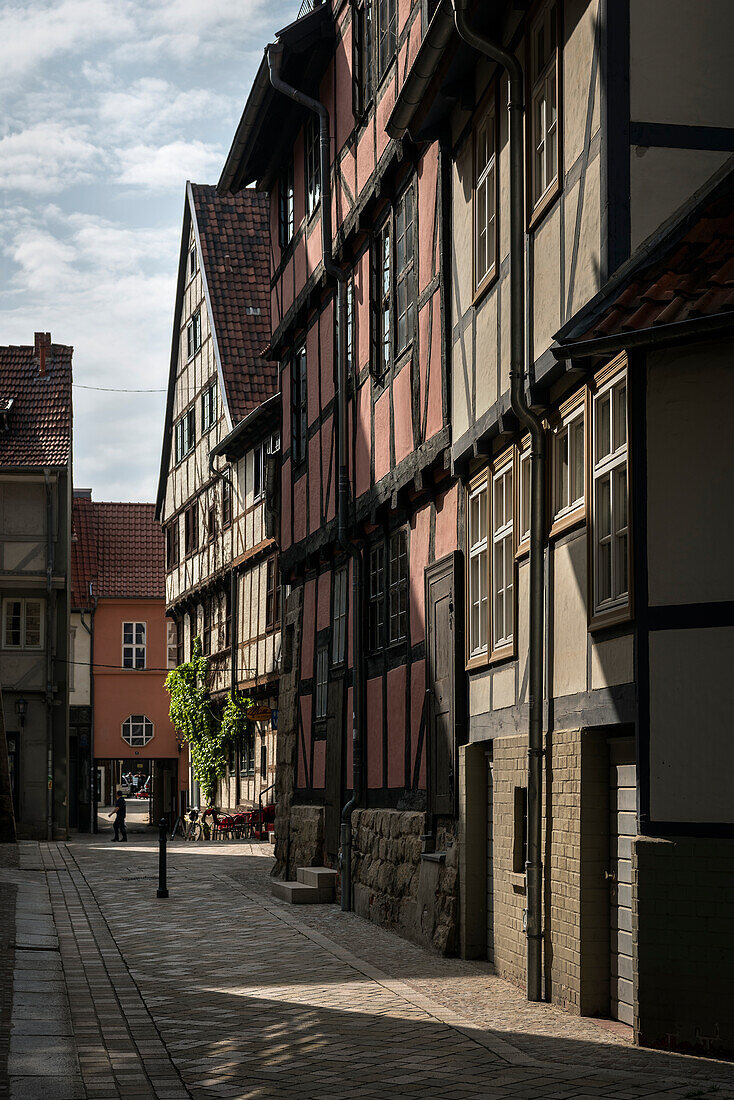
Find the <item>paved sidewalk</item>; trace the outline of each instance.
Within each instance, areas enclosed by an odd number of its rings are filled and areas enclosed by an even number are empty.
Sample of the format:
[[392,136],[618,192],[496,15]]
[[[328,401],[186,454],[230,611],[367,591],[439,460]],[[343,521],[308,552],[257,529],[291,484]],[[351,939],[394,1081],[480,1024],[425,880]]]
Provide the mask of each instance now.
[[[169,900],[156,900],[156,849],[153,839],[140,834],[125,845],[110,845],[107,837],[81,838],[72,844],[33,846],[43,859],[65,978],[82,1091],[70,1094],[103,1100],[258,1098],[391,1097],[512,1098],[526,1097],[628,1100],[645,1097],[734,1099],[734,1065],[632,1048],[622,1035],[544,1005],[527,1005],[520,993],[478,964],[439,959],[333,906],[291,908],[272,899],[269,892],[270,848],[242,843],[190,844],[178,841],[169,846]],[[13,1100],[64,1098],[51,1079],[43,1093],[22,1092],[16,1076],[11,1086]]]

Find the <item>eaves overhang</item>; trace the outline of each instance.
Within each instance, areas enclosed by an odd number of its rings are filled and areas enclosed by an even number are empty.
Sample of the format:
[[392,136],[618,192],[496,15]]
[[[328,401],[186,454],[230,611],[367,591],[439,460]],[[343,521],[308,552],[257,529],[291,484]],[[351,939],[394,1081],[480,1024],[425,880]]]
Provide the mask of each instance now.
[[[293,137],[303,115],[303,109],[276,93],[270,82],[266,53],[259,66],[217,187],[220,192],[237,192],[247,185],[260,182],[265,178],[283,143]],[[332,53],[335,30],[330,4],[323,3],[276,33],[277,42],[285,47],[283,59],[283,77],[309,92],[317,92],[319,82]]]
[[251,445],[264,435],[278,427],[280,423],[281,396],[279,391],[247,414],[210,452],[210,456],[221,456],[230,461],[240,458]]

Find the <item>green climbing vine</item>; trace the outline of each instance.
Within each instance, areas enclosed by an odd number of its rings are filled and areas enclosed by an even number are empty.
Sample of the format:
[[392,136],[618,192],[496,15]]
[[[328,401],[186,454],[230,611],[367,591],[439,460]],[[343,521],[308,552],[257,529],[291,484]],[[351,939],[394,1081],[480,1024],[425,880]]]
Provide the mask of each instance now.
[[201,787],[204,798],[210,806],[216,798],[218,784],[226,770],[226,751],[228,744],[246,728],[246,712],[251,703],[249,699],[230,694],[220,722],[212,710],[206,685],[209,662],[202,652],[201,639],[196,637],[193,643],[191,659],[169,672],[164,685],[170,696],[169,714],[175,728],[189,747],[194,773]]

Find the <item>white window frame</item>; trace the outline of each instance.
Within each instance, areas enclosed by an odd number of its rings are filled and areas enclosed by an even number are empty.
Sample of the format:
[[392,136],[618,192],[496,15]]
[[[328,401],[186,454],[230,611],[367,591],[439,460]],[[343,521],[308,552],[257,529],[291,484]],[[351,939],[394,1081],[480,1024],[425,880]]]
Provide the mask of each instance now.
[[[264,440],[253,449],[253,504],[262,500],[265,494],[265,485],[268,445]],[[256,488],[256,476],[259,472],[259,488]]]
[[[511,453],[493,467],[491,479],[492,494],[491,501],[491,546],[492,554],[490,566],[491,588],[491,599],[490,622],[492,655],[513,648],[515,635],[515,548],[514,541],[515,531],[514,508],[514,465]],[[499,633],[497,629],[499,598],[502,602],[503,628],[510,627]],[[502,555],[502,584],[498,586],[499,574],[497,567],[498,553]],[[497,488],[502,485],[502,514],[497,507]],[[509,580],[505,574],[509,568]]]
[[201,401],[202,433],[210,430],[216,422],[217,416],[217,383],[214,379],[202,393]]
[[[136,748],[141,748],[149,744],[155,735],[155,729],[154,724],[145,714],[132,714],[121,724],[121,736],[123,741],[131,747]],[[133,740],[134,736],[132,730],[133,726],[142,726],[143,732],[141,736],[141,740]],[[125,736],[126,727],[129,727],[129,737]]]
[[[122,668],[132,671],[141,671],[147,668],[147,621],[125,621],[121,624]],[[132,642],[126,642],[125,637],[125,627],[132,627]],[[142,642],[138,642],[138,627],[142,627]],[[136,661],[141,654],[143,663],[140,667]],[[132,663],[128,664],[124,663],[129,658]]]
[[489,518],[488,479],[486,472],[469,490],[467,503],[468,567],[467,587],[468,619],[467,644],[469,661],[486,656],[488,652],[489,628],[488,590],[489,584],[488,532]]
[[[42,598],[30,597],[8,597],[3,599],[2,616],[2,635],[3,649],[41,651],[45,646],[45,602]],[[7,626],[8,604],[20,603],[20,643],[16,645],[7,643]],[[38,643],[29,644],[27,638],[27,604],[38,604],[39,624],[39,639]]]
[[187,324],[186,332],[187,334],[187,360],[191,360],[198,352],[202,345],[201,316],[201,308],[199,307],[192,315]]
[[332,636],[332,665],[338,665],[344,663],[346,652],[347,617],[347,566],[341,566],[334,572],[334,582],[332,620],[333,625]]
[[[560,33],[558,0],[548,0],[532,25],[528,41],[531,62],[530,117],[529,121],[530,147],[531,212],[536,210],[559,180],[560,150],[559,69]],[[542,35],[544,55],[539,58],[538,51],[539,34]]]
[[326,719],[328,711],[328,681],[329,659],[329,649],[327,645],[322,645],[317,649],[316,658],[315,695],[315,705],[314,716],[317,721]]
[[[583,399],[562,417],[552,436],[552,461],[551,480],[553,517],[554,525],[584,511],[586,496],[586,415],[585,402]],[[572,493],[574,480],[571,444],[574,438],[578,441],[578,432],[580,428],[580,487],[576,485],[576,494]],[[562,492],[566,499],[561,499]],[[564,454],[566,459],[564,468]]]
[[304,131],[305,172],[304,176],[305,190],[305,202],[307,218],[311,217],[318,208],[321,197],[320,158],[320,136],[319,125],[314,116],[309,115]]
[[[496,274],[497,250],[497,175],[496,152],[497,139],[496,110],[494,101],[485,111],[474,132],[474,178],[473,195],[474,217],[473,251],[474,257],[474,289],[477,293]],[[486,242],[486,263],[480,268],[480,247],[483,234]],[[483,135],[486,135],[487,160],[480,166],[480,152],[483,148]],[[484,191],[484,199],[479,198]]]
[[531,446],[528,436],[518,450],[517,477],[518,511],[517,517],[518,523],[518,550],[529,548],[531,521],[532,475]]
[[[606,377],[597,387],[592,397],[591,471],[592,555],[591,619],[597,621],[594,625],[602,625],[612,618],[616,621],[629,615],[631,604],[630,521],[628,392],[627,371],[623,368]],[[600,588],[603,574],[609,577],[609,593],[601,597]],[[623,400],[623,408],[615,423],[615,402]],[[608,421],[600,412],[605,406],[608,410]],[[601,498],[604,493],[608,502],[602,509]],[[608,567],[602,566],[602,558],[608,555]],[[618,433],[621,426],[624,431],[624,438]],[[623,474],[624,486],[619,485]],[[626,585],[621,582],[626,574]]]
[[193,451],[196,443],[196,420],[195,405],[192,405],[178,420],[174,427],[175,451],[175,459],[177,464]]

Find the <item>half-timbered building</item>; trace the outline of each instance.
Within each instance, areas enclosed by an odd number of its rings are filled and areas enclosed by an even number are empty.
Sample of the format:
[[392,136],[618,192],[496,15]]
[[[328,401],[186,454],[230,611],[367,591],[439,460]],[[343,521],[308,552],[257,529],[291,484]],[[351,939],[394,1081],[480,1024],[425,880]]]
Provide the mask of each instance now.
[[[259,705],[261,714],[276,712],[280,653],[280,586],[275,536],[276,498],[271,467],[279,449],[279,402],[276,366],[261,355],[269,340],[268,208],[265,198],[250,189],[235,195],[218,195],[213,187],[188,183],[186,188],[165,426],[156,514],[166,536],[166,606],[169,619],[169,667],[189,659],[196,636],[210,662],[210,692],[216,709],[231,691],[245,695]],[[252,721],[239,742],[229,747],[227,773],[220,786],[218,805],[229,808],[256,803],[273,784],[275,768],[275,715]],[[198,805],[201,793],[192,777],[191,800]]]
[[[733,28],[729,5],[714,3],[702,22],[699,4],[560,0],[486,5],[446,0],[439,5],[386,127],[393,137],[440,143],[452,156],[450,333],[451,471],[460,477],[459,522],[465,584],[467,743],[460,748],[461,948],[465,956],[490,958],[499,972],[575,1012],[616,1016],[650,1044],[730,1049],[734,1032],[722,963],[731,929],[718,890],[732,875],[731,749],[723,715],[726,664],[731,661],[731,579],[718,553],[731,528],[731,441],[703,413],[710,397],[728,408],[732,380],[721,367],[731,348],[716,335],[730,326],[732,76],[726,53]],[[704,932],[701,921],[715,912],[722,922]],[[703,858],[708,844],[717,845],[716,867]],[[532,937],[541,963],[532,980]],[[533,708],[541,724],[533,741]],[[519,363],[519,395],[512,389]]]
[[303,4],[301,16],[277,35],[258,71],[218,188],[237,195],[252,181],[268,197],[270,217],[271,356],[280,362],[282,421],[281,568],[290,590],[285,622],[280,718],[280,761],[276,853],[281,873],[292,880],[299,865],[342,861],[342,904],[443,950],[452,948],[456,932],[455,739],[464,712],[454,679],[463,581],[456,567],[458,488],[450,475],[446,311],[450,159],[437,143],[421,146],[389,139],[384,126],[422,40],[428,6],[421,2]]

